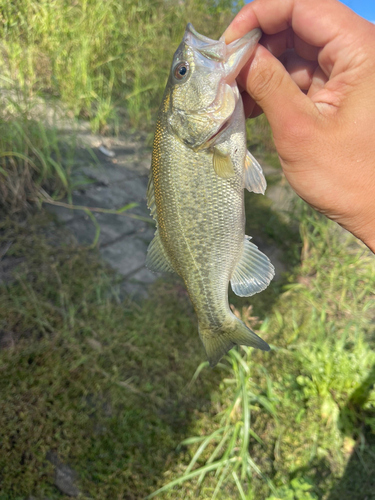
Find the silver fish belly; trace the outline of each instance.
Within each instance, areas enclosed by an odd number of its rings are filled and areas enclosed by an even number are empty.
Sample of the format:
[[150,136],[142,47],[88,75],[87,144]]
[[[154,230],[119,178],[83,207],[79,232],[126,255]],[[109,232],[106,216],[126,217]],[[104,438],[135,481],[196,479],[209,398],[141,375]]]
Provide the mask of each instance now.
[[[275,273],[270,262],[245,235],[244,188],[263,193],[266,185],[260,166],[246,149],[245,121],[242,103],[233,75],[241,69],[238,60],[244,60],[244,47],[256,44],[259,35],[235,42],[227,47],[223,41],[214,41],[196,33],[192,26],[188,25],[184,39],[175,55],[170,76],[159,112],[155,135],[148,193],[148,205],[157,224],[157,230],[148,250],[146,265],[150,270],[176,272],[184,281],[199,320],[199,332],[211,366],[215,365],[230,348],[237,344],[248,345],[268,351],[269,346],[231,313],[228,301],[228,284],[230,281],[235,294],[249,296],[266,288]],[[222,71],[221,79],[216,73]]]

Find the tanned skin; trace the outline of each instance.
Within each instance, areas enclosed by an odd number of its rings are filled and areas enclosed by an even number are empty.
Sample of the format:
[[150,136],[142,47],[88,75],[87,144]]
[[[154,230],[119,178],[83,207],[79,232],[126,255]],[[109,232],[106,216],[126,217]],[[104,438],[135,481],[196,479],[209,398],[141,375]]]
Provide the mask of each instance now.
[[271,126],[275,143],[286,178],[298,195],[316,209],[348,230],[375,252],[375,25],[367,21],[336,0],[254,0],[239,12],[225,32],[226,44],[240,37],[254,28],[260,27],[264,34],[253,56],[238,77],[247,116],[254,117],[264,112]]

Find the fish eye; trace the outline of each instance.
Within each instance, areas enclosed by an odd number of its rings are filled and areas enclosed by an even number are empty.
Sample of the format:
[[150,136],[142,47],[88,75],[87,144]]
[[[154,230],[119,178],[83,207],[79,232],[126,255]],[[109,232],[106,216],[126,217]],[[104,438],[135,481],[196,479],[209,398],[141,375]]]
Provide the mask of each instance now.
[[181,80],[185,78],[188,74],[189,70],[189,64],[186,62],[182,62],[178,64],[174,70],[174,76],[177,80]]

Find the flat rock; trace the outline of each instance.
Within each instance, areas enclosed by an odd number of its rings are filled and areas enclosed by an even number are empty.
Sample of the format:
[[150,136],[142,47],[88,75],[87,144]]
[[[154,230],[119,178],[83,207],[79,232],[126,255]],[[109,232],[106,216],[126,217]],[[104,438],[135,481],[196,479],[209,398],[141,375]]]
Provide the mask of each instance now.
[[282,170],[279,168],[277,168],[268,164],[263,163],[261,162],[262,169],[265,176],[278,175],[282,173]]
[[54,485],[59,489],[61,493],[73,497],[77,497],[80,493],[80,492],[76,484],[78,477],[77,473],[69,466],[61,462],[58,456],[55,452],[50,450],[47,454],[46,459],[55,466],[54,479]]
[[293,203],[298,199],[298,195],[296,194],[288,183],[284,176],[279,183],[269,186],[266,191],[265,196],[272,200],[273,204],[273,209],[278,212],[287,216],[288,212],[291,212],[293,207]]
[[106,247],[101,251],[101,255],[105,261],[126,278],[131,277],[136,272],[144,268],[147,249],[145,242],[137,237],[133,237],[128,239],[119,241]]
[[282,259],[282,252],[279,248],[274,245],[269,245],[263,242],[260,242],[259,247],[267,256],[269,258],[275,269],[275,274],[274,279],[275,281],[280,280],[285,272],[287,272],[287,268]]
[[115,184],[106,186],[94,185],[73,193],[73,204],[76,205],[90,207],[97,207],[114,210],[119,209],[130,203],[146,203],[147,178],[141,177],[119,182]]
[[62,493],[72,497],[77,497],[80,492],[77,486],[74,484],[77,478],[76,472],[67,465],[61,465],[56,467],[55,472],[54,484]]
[[[46,205],[47,209],[63,222],[78,244],[89,246],[94,243],[98,226],[100,231],[97,243],[102,259],[125,278],[121,286],[122,293],[134,296],[145,296],[149,286],[157,277],[144,268],[147,249],[155,231],[146,202],[146,195],[151,158],[151,154],[145,145],[146,135],[130,135],[119,138],[104,138],[89,132],[84,126],[78,134],[82,144],[91,149],[91,154],[82,147],[77,158],[78,164],[74,175],[77,182],[84,181],[80,188],[73,191],[72,196],[73,206],[111,210],[117,210],[131,203],[137,203],[136,207],[120,215],[104,213],[95,210],[91,212],[95,218],[96,225],[84,210],[75,209],[54,205]],[[97,165],[93,165],[92,155],[97,157]],[[143,217],[151,222],[146,222],[135,217]],[[110,155],[104,154],[108,150]]]
[[[134,219],[128,218],[125,216],[93,213],[95,219],[100,229],[98,244],[101,247],[107,246],[119,240],[130,236],[136,233],[144,223],[139,224]],[[67,226],[80,244],[89,245],[93,243],[96,233],[97,228],[88,215],[85,214],[68,221]]]

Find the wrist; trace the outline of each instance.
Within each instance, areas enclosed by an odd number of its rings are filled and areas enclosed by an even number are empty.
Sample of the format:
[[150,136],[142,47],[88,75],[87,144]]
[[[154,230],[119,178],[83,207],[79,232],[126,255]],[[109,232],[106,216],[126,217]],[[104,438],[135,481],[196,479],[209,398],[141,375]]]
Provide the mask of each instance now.
[[371,251],[375,254],[375,235],[374,237],[375,232],[375,228],[374,226],[373,233],[373,237],[370,239],[364,239],[362,240]]
[[373,211],[367,211],[361,225],[359,223],[356,230],[352,233],[357,237],[375,254],[375,206]]

